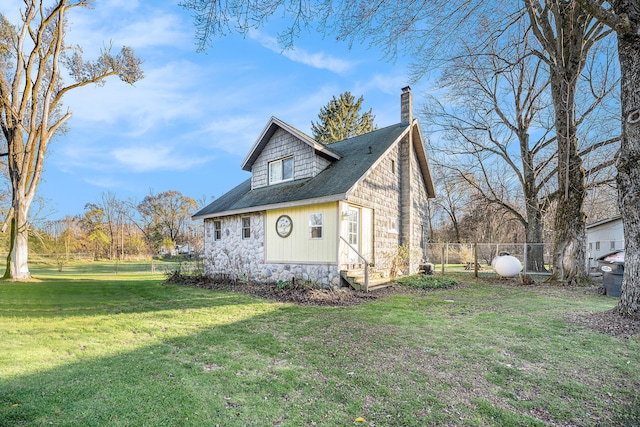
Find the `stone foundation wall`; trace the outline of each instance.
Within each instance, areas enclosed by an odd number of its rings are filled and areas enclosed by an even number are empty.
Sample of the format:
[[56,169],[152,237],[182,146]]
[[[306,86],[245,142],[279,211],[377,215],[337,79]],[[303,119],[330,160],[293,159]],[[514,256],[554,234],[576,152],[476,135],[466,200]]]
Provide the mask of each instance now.
[[[204,261],[205,274],[212,277],[221,276],[234,280],[242,280],[264,282],[276,282],[280,281],[299,282],[306,282],[319,287],[335,287],[340,285],[340,277],[337,265],[333,264],[265,264],[264,231],[265,218],[263,213],[254,213],[246,215],[237,215],[205,220],[205,238]],[[251,221],[251,236],[247,239],[242,238],[242,217],[249,217]],[[221,240],[214,240],[214,221],[221,221]]]

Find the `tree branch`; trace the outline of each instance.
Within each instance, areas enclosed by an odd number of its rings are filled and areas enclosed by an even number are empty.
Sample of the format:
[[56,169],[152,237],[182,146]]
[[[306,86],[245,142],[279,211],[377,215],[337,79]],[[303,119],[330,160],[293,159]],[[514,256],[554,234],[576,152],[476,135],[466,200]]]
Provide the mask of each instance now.
[[620,34],[627,34],[632,32],[632,27],[628,17],[619,15],[614,12],[610,9],[605,9],[602,4],[602,2],[597,2],[593,0],[576,0],[579,5],[585,10],[592,14],[597,19],[610,27]]

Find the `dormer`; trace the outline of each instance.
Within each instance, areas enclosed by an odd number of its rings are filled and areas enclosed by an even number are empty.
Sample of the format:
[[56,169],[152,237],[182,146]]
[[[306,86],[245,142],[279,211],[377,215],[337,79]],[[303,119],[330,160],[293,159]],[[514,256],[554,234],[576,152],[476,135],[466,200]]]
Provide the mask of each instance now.
[[339,160],[340,156],[302,132],[272,116],[249,152],[242,164],[242,169],[251,172],[251,188],[254,189],[300,179],[311,178],[315,176],[330,165],[334,161]]

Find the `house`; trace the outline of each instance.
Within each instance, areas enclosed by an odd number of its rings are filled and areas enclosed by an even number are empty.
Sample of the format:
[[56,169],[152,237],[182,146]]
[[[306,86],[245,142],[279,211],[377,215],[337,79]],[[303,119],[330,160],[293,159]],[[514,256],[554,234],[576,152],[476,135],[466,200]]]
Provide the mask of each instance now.
[[[367,289],[369,272],[387,277],[398,269],[404,274],[416,272],[420,263],[426,261],[427,199],[435,196],[421,132],[417,120],[412,117],[412,100],[410,88],[406,86],[401,95],[401,119],[400,123],[325,146],[275,117],[271,118],[242,163],[242,169],[251,172],[251,177],[195,214],[193,219],[203,219],[205,224],[204,260],[206,275],[265,282],[305,281],[328,287],[336,287],[346,282]],[[401,246],[409,256],[397,257]],[[353,279],[356,269],[365,278]]]
[[605,219],[586,225],[589,267],[597,267],[597,259],[616,250],[624,249],[624,236],[622,219],[619,215],[614,217]]

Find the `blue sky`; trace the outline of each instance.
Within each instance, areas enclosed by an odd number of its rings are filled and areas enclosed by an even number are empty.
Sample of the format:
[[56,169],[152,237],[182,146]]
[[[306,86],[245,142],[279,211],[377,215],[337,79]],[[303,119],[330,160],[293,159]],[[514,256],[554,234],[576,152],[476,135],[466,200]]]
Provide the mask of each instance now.
[[[311,122],[332,97],[348,90],[355,96],[364,95],[364,110],[373,109],[379,127],[399,122],[400,89],[409,83],[407,66],[410,59],[400,57],[395,63],[383,61],[381,52],[356,43],[350,51],[347,45],[314,33],[305,34],[297,41],[295,50],[282,52],[276,41],[279,23],[274,22],[246,36],[234,35],[214,40],[213,44],[205,53],[197,53],[194,27],[189,12],[178,6],[178,0],[99,0],[92,10],[74,9],[69,17],[68,42],[81,44],[87,59],[95,57],[101,47],[112,41],[115,50],[124,45],[131,46],[144,61],[145,78],[132,87],[110,77],[104,87],[88,86],[69,93],[64,104],[74,112],[68,123],[69,132],[57,138],[51,145],[39,193],[46,201],[50,220],[81,213],[86,203],[99,201],[103,192],[113,191],[120,199],[141,200],[152,189],[156,192],[176,190],[195,199],[217,197],[250,176],[239,165],[272,115],[309,134]],[[17,10],[24,4],[18,0],[3,0],[0,11],[17,22]],[[413,84],[414,109],[419,108],[423,88]]]

